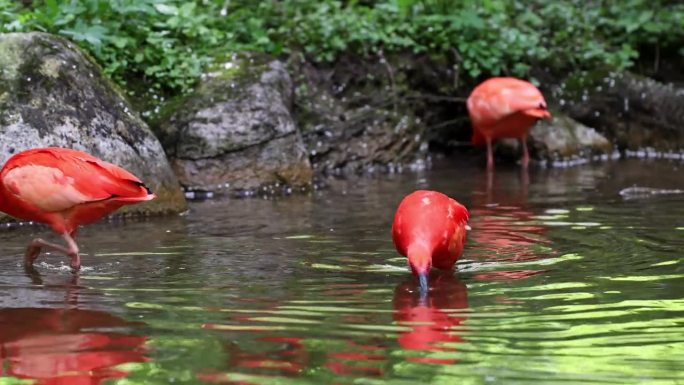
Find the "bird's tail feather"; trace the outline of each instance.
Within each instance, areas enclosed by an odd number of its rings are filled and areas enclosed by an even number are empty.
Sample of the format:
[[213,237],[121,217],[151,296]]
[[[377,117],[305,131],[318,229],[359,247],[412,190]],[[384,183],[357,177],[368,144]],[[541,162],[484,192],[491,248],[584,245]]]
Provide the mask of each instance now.
[[117,197],[111,198],[114,200],[121,202],[143,202],[153,200],[157,196],[153,193],[149,193],[149,194],[145,196],[127,197]]

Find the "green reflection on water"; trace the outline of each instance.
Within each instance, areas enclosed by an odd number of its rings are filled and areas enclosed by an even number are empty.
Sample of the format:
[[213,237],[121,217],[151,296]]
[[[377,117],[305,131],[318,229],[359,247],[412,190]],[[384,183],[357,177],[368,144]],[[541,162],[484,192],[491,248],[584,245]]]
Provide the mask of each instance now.
[[[517,172],[496,172],[504,186],[495,185],[489,196],[479,184],[479,170],[456,184],[452,174],[429,173],[378,180],[349,181],[344,195],[333,191],[285,200],[212,201],[194,204],[187,218],[182,219],[165,242],[163,233],[126,249],[121,240],[105,232],[89,246],[110,245],[90,258],[94,269],[68,290],[49,282],[7,294],[16,302],[53,289],[57,298],[40,299],[41,306],[95,306],[137,323],[121,332],[146,337],[144,351],[148,361],[117,365],[115,369],[128,374],[123,378],[109,378],[108,383],[123,385],[158,384],[439,384],[684,384],[684,269],[682,229],[684,214],[684,200],[675,198],[622,202],[617,196],[618,187],[607,176],[611,190],[602,194],[601,169],[590,169],[585,173],[570,170],[548,176],[536,173],[526,194],[519,185]],[[431,275],[433,290],[421,299],[406,267],[406,260],[395,252],[388,234],[394,205],[407,190],[427,186],[444,190],[466,203],[473,214],[467,247],[454,275]],[[122,227],[118,236],[134,239],[142,232],[153,233],[168,222],[152,222],[130,229]],[[34,334],[4,338],[5,352],[18,340],[28,343]],[[16,377],[0,377],[0,385],[21,383]],[[21,250],[18,241],[2,239],[15,250]],[[111,268],[107,263],[112,260],[123,263]],[[63,324],[51,332],[60,335]],[[44,273],[46,280],[58,273]]]

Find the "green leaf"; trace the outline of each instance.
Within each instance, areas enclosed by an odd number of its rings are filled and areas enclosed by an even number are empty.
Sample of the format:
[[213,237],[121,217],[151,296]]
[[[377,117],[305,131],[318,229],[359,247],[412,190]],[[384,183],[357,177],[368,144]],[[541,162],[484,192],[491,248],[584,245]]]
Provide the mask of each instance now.
[[154,8],[160,13],[166,15],[178,15],[179,12],[177,7],[173,5],[171,5],[160,3],[156,3],[158,4],[154,4]]
[[74,29],[64,29],[59,31],[61,34],[69,36],[73,39],[77,41],[84,41],[96,47],[102,46],[102,42],[108,37],[106,35],[108,31],[105,27],[97,25],[86,26],[80,22]]

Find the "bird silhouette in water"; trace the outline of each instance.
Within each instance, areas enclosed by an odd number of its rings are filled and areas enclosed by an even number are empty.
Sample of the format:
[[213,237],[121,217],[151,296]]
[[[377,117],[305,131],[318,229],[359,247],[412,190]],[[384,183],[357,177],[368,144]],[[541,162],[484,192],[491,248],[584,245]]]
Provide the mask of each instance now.
[[418,277],[421,293],[426,296],[428,289],[428,273],[433,266],[439,269],[446,270],[452,269],[455,263],[463,251],[468,225],[469,214],[467,209],[455,200],[442,193],[426,190],[418,190],[406,196],[401,202],[397,208],[392,227],[392,236],[397,251],[408,258],[408,262],[413,274]]
[[74,239],[79,225],[91,223],[96,221],[125,205],[152,200],[156,197],[137,177],[124,169],[80,151],[69,149],[52,147],[32,149],[17,153],[8,160],[0,171],[0,211],[19,219],[44,223],[48,225],[66,241],[66,247],[37,238],[30,243],[25,254],[25,266],[31,266],[43,248],[51,249],[65,254],[70,257],[70,266],[77,271],[80,267],[79,249]]
[[492,144],[495,140],[503,138],[517,138],[521,140],[522,150],[522,166],[527,168],[529,161],[529,154],[527,144],[527,138],[530,128],[540,119],[551,118],[545,99],[539,89],[529,82],[511,77],[494,77],[483,82],[474,89],[467,100],[467,106],[473,129],[472,144],[478,146],[487,145],[487,169],[492,171],[494,165]]

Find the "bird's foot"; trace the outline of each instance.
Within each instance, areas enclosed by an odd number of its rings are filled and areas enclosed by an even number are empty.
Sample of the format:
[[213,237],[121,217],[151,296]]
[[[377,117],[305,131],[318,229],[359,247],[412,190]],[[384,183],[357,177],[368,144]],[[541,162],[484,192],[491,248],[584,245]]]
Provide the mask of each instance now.
[[35,260],[38,256],[42,248],[45,248],[57,251],[71,257],[70,266],[77,271],[80,267],[80,258],[78,254],[78,249],[75,243],[70,237],[69,248],[57,244],[51,243],[39,238],[32,241],[27,248],[24,261],[25,266],[32,266]]
[[79,271],[81,266],[80,259],[80,257],[78,253],[73,253],[69,255],[71,257],[70,266],[74,272]]

